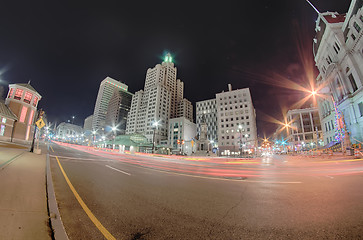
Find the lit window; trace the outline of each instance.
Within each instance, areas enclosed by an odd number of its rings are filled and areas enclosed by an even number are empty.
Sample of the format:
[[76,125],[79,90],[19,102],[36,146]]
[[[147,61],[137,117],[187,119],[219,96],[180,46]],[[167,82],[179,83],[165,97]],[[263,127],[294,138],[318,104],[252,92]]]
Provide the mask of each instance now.
[[25,102],[29,104],[30,104],[31,98],[32,98],[32,94],[30,92],[26,92],[24,98],[24,102]]
[[20,117],[20,120],[19,121],[23,123],[25,120],[25,119],[27,112],[27,107],[23,106]]
[[6,123],[7,118],[6,120],[6,118],[2,118],[2,123]]
[[9,92],[8,98],[9,98],[13,95],[14,89],[12,87]]
[[15,94],[14,99],[20,100],[23,94],[23,90],[21,89],[16,89],[16,90]]
[[37,106],[38,98],[39,97],[35,96],[33,102],[33,106],[36,107]]
[[0,132],[0,136],[4,136],[5,129],[5,125],[1,125]]

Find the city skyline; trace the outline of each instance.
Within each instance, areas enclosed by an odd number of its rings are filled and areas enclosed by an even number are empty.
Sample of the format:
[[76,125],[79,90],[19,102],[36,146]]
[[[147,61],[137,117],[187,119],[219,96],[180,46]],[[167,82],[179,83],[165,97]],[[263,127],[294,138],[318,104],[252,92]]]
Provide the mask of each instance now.
[[[177,66],[179,78],[186,84],[185,96],[192,101],[194,108],[196,102],[211,99],[215,93],[227,90],[226,86],[229,82],[236,88],[250,88],[257,114],[257,121],[260,137],[263,133],[270,134],[276,129],[262,129],[265,114],[277,118],[281,117],[281,107],[278,103],[284,100],[289,105],[299,98],[286,89],[275,86],[274,82],[268,83],[263,78],[271,72],[281,74],[298,83],[303,71],[299,58],[294,35],[300,32],[307,33],[301,41],[305,45],[311,47],[317,13],[304,1],[295,2],[281,1],[276,2],[264,1],[260,3],[236,4],[230,3],[221,7],[210,3],[205,10],[203,4],[193,6],[194,10],[190,10],[187,6],[176,3],[181,12],[191,13],[188,20],[179,13],[169,13],[163,6],[149,6],[151,10],[157,11],[152,14],[143,9],[141,13],[135,14],[138,7],[131,4],[123,8],[131,11],[125,14],[118,12],[121,6],[113,5],[109,7],[92,3],[82,6],[64,4],[55,7],[31,5],[13,6],[10,2],[3,8],[8,10],[2,17],[4,39],[1,40],[0,49],[3,53],[0,59],[1,79],[9,83],[25,83],[30,79],[32,84],[44,97],[40,105],[47,113],[51,121],[66,121],[75,115],[75,123],[82,124],[84,119],[92,114],[99,84],[107,75],[128,85],[132,94],[142,88],[147,69],[162,61],[163,54],[170,50]],[[346,13],[350,4],[337,1],[312,2],[322,12],[329,11]],[[259,73],[263,77],[250,77],[251,73]],[[30,16],[28,12],[28,7],[34,11]],[[305,55],[312,57],[310,49]],[[63,17],[64,12],[68,12],[67,17]]]

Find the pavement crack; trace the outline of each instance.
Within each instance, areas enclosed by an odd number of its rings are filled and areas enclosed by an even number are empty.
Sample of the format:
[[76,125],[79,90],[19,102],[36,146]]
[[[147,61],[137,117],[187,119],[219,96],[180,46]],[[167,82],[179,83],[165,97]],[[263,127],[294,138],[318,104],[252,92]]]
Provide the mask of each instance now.
[[220,220],[222,220],[227,217],[230,212],[234,209],[240,205],[244,198],[244,195],[245,189],[241,194],[239,201],[234,205],[228,209],[227,210],[225,214],[224,215]]
[[211,224],[210,230],[208,234],[209,239],[212,239],[212,234],[215,229],[215,225],[218,223],[219,224],[222,220],[226,218],[231,211],[239,206],[244,199],[244,194],[247,188],[247,186],[246,185],[243,191],[242,191],[238,202],[226,210],[225,214],[218,220],[214,222],[216,223]]

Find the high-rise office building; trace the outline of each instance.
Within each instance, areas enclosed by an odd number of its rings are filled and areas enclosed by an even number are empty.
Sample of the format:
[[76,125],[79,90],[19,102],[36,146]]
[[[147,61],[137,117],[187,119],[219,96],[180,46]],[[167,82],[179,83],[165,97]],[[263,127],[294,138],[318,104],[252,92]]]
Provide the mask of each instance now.
[[112,130],[112,126],[117,128],[117,133],[124,134],[125,134],[127,119],[128,114],[130,110],[131,104],[131,102],[133,94],[129,93],[129,92],[122,89],[115,88],[112,96],[110,99],[107,110],[106,117],[105,121],[106,131],[109,132]]
[[[158,64],[153,68],[148,68],[146,75],[144,89],[139,91],[133,96],[128,120],[126,130],[126,134],[141,133],[145,135],[150,142],[154,140],[155,144],[160,144],[160,140],[167,140],[168,130],[168,122],[170,118],[183,117],[178,114],[178,104],[183,105],[183,109],[190,109],[186,100],[185,103],[179,103],[183,101],[183,90],[184,84],[181,80],[177,79],[177,69],[172,61],[172,57],[168,52],[162,64]],[[179,113],[183,115],[185,111],[179,111]],[[190,117],[190,110],[186,110],[187,111]]]
[[193,122],[193,108],[192,103],[188,100],[184,98],[180,101],[179,102],[177,108],[176,117],[184,117],[188,119],[189,119],[189,121]]
[[228,84],[229,91],[216,94],[216,101],[218,125],[218,146],[222,155],[239,155],[241,151],[250,153],[255,151],[257,147],[257,133],[255,109],[254,109],[250,92],[248,88],[232,90],[232,85]]
[[213,147],[217,145],[218,137],[218,127],[217,116],[216,99],[209,99],[211,100],[206,100],[197,102],[196,105],[196,118],[197,132],[199,136],[201,132],[201,125],[202,121],[204,121],[207,127],[207,134],[206,138],[211,142]]
[[106,122],[105,123],[106,118],[107,110],[109,103],[114,91],[114,89],[118,89],[127,92],[128,88],[128,86],[127,85],[109,77],[107,77],[101,82],[100,87],[98,93],[93,116],[92,130],[104,131],[105,130]]

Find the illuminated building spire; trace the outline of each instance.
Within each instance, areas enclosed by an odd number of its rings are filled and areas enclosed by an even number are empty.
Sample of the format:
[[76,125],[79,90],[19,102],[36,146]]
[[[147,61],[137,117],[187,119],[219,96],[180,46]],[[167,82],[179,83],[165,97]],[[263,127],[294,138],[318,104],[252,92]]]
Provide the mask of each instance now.
[[167,53],[164,58],[164,62],[168,62],[172,63],[172,57],[170,53]]

